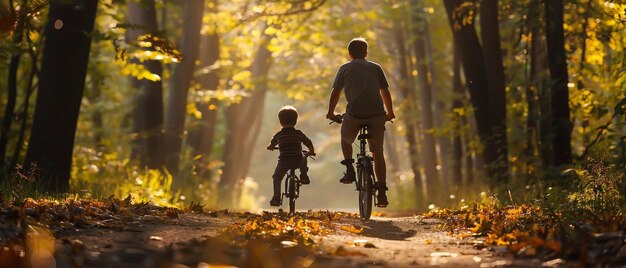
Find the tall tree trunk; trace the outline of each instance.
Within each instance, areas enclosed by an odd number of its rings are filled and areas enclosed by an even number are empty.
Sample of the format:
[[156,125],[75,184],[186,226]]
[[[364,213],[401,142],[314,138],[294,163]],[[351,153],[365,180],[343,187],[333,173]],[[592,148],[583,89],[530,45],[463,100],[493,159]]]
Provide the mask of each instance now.
[[428,28],[427,23],[422,13],[421,6],[417,0],[412,0],[411,3],[412,30],[414,42],[413,47],[416,60],[417,77],[416,78],[419,92],[421,125],[422,147],[422,157],[421,159],[426,182],[427,198],[432,202],[437,202],[441,201],[439,174],[437,170],[437,158],[435,138],[432,132],[433,125],[432,102],[432,94],[427,60],[425,40],[424,37]]
[[[592,6],[593,0],[589,0],[583,14],[583,23],[581,31],[581,49],[580,62],[578,70],[577,89],[581,90],[585,89],[585,83],[583,82],[585,75],[584,75],[586,60],[587,42],[588,36],[587,32],[589,23],[589,20],[591,17]],[[582,136],[582,146],[585,147],[590,141],[590,135],[588,135],[589,119],[587,115],[583,114],[583,117],[579,120],[581,120]]]
[[50,4],[39,86],[32,129],[26,159],[27,165],[36,165],[39,172],[39,181],[45,192],[63,193],[68,191],[73,147],[78,116],[85,83],[85,79],[89,55],[91,37],[97,8],[98,0],[86,0],[84,1],[51,1]]
[[495,153],[493,162],[488,164],[489,173],[491,174],[492,186],[505,187],[508,182],[508,156],[506,126],[506,101],[505,78],[500,40],[498,13],[498,1],[482,1],[480,9],[480,19],[481,35],[483,43],[483,51],[485,66],[489,87],[488,93],[489,99],[489,111],[490,131],[488,139],[492,140],[486,144],[494,148],[485,148]]
[[[211,156],[218,110],[217,108],[218,102],[213,100],[208,101],[202,100],[196,102],[196,108],[201,112],[201,119],[195,121],[195,125],[189,130],[189,145],[192,147],[194,155],[200,156],[196,161],[200,178],[206,178],[210,177],[209,168],[210,155]],[[220,41],[218,33],[211,33],[204,36],[201,42],[199,74],[195,78],[203,91],[216,91],[219,81],[218,70],[216,65],[220,56]],[[212,0],[213,5],[210,12],[216,12],[217,0]]]
[[[154,169],[159,169],[164,167],[165,163],[163,129],[163,115],[164,113],[162,80],[156,81],[152,81],[145,79],[138,79],[131,77],[131,86],[135,89],[134,106],[132,111],[133,125],[133,131],[135,135],[133,150],[133,156],[139,160],[139,165]],[[149,34],[156,35],[158,31],[155,3],[154,0],[147,0],[142,2],[128,1],[127,5],[128,9],[127,16],[129,23],[138,26],[128,30],[126,37],[128,42],[136,42],[141,35]],[[143,64],[146,70],[161,77],[163,69],[160,61],[152,60],[147,60],[142,63],[137,60],[131,61],[136,64]]]
[[38,55],[32,50],[30,50],[29,53],[31,60],[31,68],[30,72],[25,89],[25,93],[24,100],[21,113],[19,117],[20,123],[20,127],[18,133],[17,141],[14,150],[10,167],[12,168],[16,167],[17,164],[21,155],[22,150],[23,150],[27,127],[27,122],[29,118],[30,99],[35,89],[33,85],[34,83],[35,76],[39,74],[39,71],[37,65],[38,59]]
[[529,43],[527,41],[528,58],[527,62],[528,66],[528,72],[526,84],[527,119],[526,122],[526,142],[524,150],[526,165],[525,173],[526,181],[529,183],[534,176],[537,169],[540,163],[536,161],[538,149],[540,143],[538,130],[541,129],[538,123],[539,118],[539,111],[537,107],[538,97],[539,91],[542,87],[543,82],[539,82],[541,79],[539,72],[540,68],[545,70],[538,63],[539,59],[544,57],[539,57],[539,49],[542,44],[539,30],[538,21],[540,20],[539,9],[539,0],[532,0],[528,8],[526,27],[531,39]]
[[[443,94],[443,89],[437,87],[437,72],[435,64],[434,52],[430,35],[430,30],[426,30],[424,35],[426,52],[429,71],[430,69],[430,78],[431,90],[433,94],[433,110],[434,128],[441,129],[445,128],[445,124],[444,119],[447,109],[445,104],[441,97]],[[452,168],[451,157],[451,138],[447,135],[440,135],[436,137],[436,143],[439,147],[438,153],[442,186],[443,189],[448,189],[451,182],[451,174]]]
[[[104,144],[104,135],[103,131],[104,127],[103,115],[100,109],[96,109],[92,115],[92,127],[94,143],[95,143],[99,150],[103,148]],[[91,99],[95,101],[100,101],[101,95],[101,85],[102,81],[98,79],[94,79],[92,82],[92,92]]]
[[203,12],[205,4],[205,0],[185,0],[184,16],[185,18],[183,27],[184,31],[183,39],[181,43],[181,52],[184,58],[182,62],[175,66],[170,83],[167,115],[165,123],[166,159],[166,165],[168,169],[172,174],[176,174],[178,171],[185,121],[188,92],[192,80],[195,67],[195,63],[198,57],[200,38],[200,31],[202,23]]
[[258,133],[260,129],[265,98],[267,90],[267,77],[271,63],[271,54],[267,47],[271,39],[271,36],[265,36],[260,44],[253,63],[250,67],[254,88],[250,96],[238,104],[234,104],[228,107],[226,112],[227,128],[223,160],[224,164],[222,176],[220,182],[220,204],[227,207],[238,206],[241,191],[241,187],[249,169],[251,158],[257,139]]
[[[462,129],[463,127],[461,117],[465,116],[454,113],[458,121],[458,122],[453,134],[453,146],[452,169],[453,179],[454,185],[458,188],[463,186],[463,178],[462,167],[463,159],[462,136]],[[459,50],[457,46],[453,44],[453,76],[452,87],[455,96],[453,102],[452,109],[463,109],[463,104],[462,99],[465,94],[461,79],[461,71]]]
[[412,117],[415,114],[414,93],[410,88],[411,81],[408,68],[407,46],[402,25],[399,21],[394,20],[394,36],[397,54],[397,64],[400,77],[399,87],[402,98],[406,103],[407,109],[409,115],[405,121],[405,125],[406,131],[405,136],[408,146],[408,151],[411,169],[414,175],[415,200],[417,207],[421,208],[426,202],[425,198],[426,194],[422,180],[419,167],[418,150],[416,130],[415,122]]
[[545,2],[546,33],[548,58],[551,82],[551,101],[552,123],[552,149],[554,166],[559,166],[571,163],[572,159],[571,152],[571,138],[572,124],[570,118],[569,106],[568,79],[566,56],[564,45],[563,18],[563,4],[562,0],[551,0]]
[[[490,137],[492,128],[490,119],[489,96],[490,89],[482,49],[477,36],[473,21],[469,23],[464,23],[460,21],[464,18],[458,16],[458,9],[463,2],[460,0],[444,0],[449,20],[450,25],[453,31],[454,42],[460,48],[461,61],[474,110],[477,130],[481,141],[484,145],[483,156],[486,166],[493,166],[497,160],[497,152]],[[495,177],[491,169],[487,169],[489,178]]]
[[[17,99],[17,80],[18,70],[22,53],[20,50],[12,54],[10,59],[9,66],[7,90],[8,91],[7,98],[7,104],[4,113],[0,130],[0,172],[4,172],[6,167],[6,153],[8,142],[8,138],[14,118]],[[13,37],[12,41],[14,45],[19,46],[23,39],[23,35],[26,12],[19,12],[20,16],[17,21],[17,24],[13,32]],[[13,13],[16,13],[11,2],[9,7]],[[22,4],[26,4],[24,1]]]

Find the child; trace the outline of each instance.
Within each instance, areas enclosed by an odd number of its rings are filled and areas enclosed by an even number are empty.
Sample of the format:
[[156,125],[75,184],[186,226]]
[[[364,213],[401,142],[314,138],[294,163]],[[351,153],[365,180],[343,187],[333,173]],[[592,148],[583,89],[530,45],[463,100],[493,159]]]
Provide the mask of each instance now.
[[[267,148],[269,150],[279,149],[280,153],[275,171],[273,175],[273,196],[270,202],[270,206],[279,206],[281,201],[281,181],[289,169],[296,168],[300,168],[300,180],[302,184],[309,184],[310,180],[307,174],[308,169],[306,161],[306,156],[310,155],[315,155],[313,145],[311,141],[302,131],[295,129],[298,115],[296,109],[292,106],[285,106],[280,109],[278,116],[282,129],[273,136]],[[301,144],[305,145],[309,151],[307,155],[303,157]]]

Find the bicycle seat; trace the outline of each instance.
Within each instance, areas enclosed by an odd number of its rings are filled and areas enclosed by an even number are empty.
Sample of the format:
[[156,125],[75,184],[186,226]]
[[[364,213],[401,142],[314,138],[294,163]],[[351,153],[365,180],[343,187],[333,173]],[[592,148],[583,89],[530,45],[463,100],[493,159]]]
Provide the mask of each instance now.
[[[368,132],[370,131],[367,131],[363,134],[358,135],[358,139],[370,139],[374,137]],[[365,128],[367,128],[366,129],[370,127],[369,124],[363,124],[358,127],[362,129]]]

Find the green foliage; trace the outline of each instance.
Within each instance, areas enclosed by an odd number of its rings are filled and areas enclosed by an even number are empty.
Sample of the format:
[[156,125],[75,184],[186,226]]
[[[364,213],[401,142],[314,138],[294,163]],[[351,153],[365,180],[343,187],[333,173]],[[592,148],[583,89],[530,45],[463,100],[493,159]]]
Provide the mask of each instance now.
[[179,193],[173,192],[172,187],[173,178],[169,173],[158,170],[142,169],[132,165],[130,160],[121,158],[117,153],[105,153],[84,147],[80,147],[75,151],[72,171],[71,190],[78,193],[84,198],[89,197],[101,198],[111,196],[121,197],[130,196],[135,200],[161,206],[178,206],[182,205]]
[[590,158],[583,168],[567,170],[575,175],[575,187],[571,193],[567,196],[567,201],[574,214],[584,215],[585,218],[596,218],[604,221],[608,223],[612,221],[614,216],[626,213],[626,175],[625,170],[621,170],[615,165],[607,163],[599,159]]

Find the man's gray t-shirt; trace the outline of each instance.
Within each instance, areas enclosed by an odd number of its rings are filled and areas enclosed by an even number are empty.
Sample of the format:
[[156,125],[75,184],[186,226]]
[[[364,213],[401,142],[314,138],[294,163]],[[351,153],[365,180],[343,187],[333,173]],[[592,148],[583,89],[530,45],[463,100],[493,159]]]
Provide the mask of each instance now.
[[379,64],[363,59],[355,59],[342,65],[337,72],[333,85],[333,89],[344,89],[347,102],[347,107],[346,112],[354,117],[365,118],[385,114],[383,102],[379,90],[384,88],[385,89],[389,87],[388,83],[382,68]]

